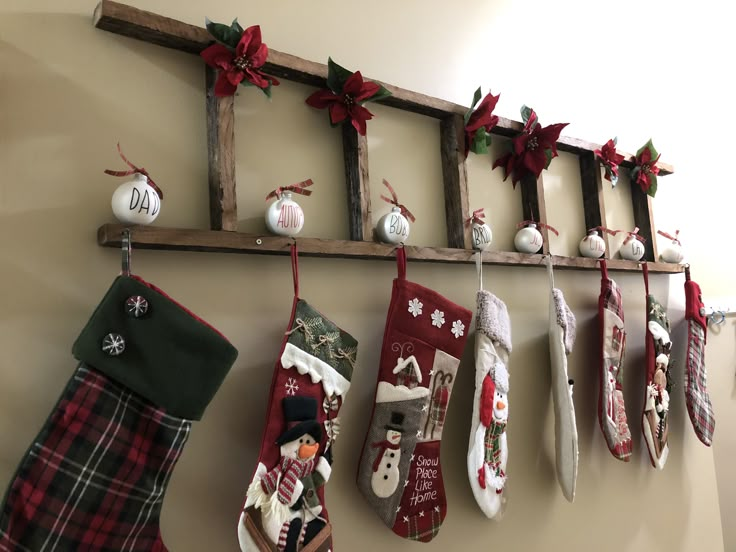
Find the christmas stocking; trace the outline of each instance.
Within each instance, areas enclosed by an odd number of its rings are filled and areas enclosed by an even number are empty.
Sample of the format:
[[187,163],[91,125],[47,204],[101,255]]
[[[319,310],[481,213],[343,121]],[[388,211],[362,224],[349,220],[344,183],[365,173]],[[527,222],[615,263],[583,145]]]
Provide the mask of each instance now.
[[477,294],[476,331],[476,366],[475,389],[467,460],[470,485],[476,500],[484,514],[490,518],[498,517],[505,500],[503,493],[506,480],[505,472],[508,454],[506,432],[509,410],[508,396],[509,386],[508,360],[512,349],[510,323],[506,305],[494,295],[482,289],[482,260],[480,252],[476,258],[479,278],[479,290]]
[[644,408],[642,418],[642,428],[652,465],[658,469],[662,469],[666,462],[669,450],[667,445],[669,400],[672,384],[669,367],[672,343],[670,337],[670,324],[665,310],[659,302],[649,293],[648,266],[646,262],[642,265],[645,284],[647,305],[646,353],[646,383]]
[[606,261],[600,260],[602,274],[601,283],[601,293],[599,299],[599,317],[601,340],[601,354],[598,415],[600,425],[610,451],[617,459],[629,462],[632,450],[632,442],[625,411],[623,392],[623,375],[626,334],[624,327],[624,315],[620,289],[614,281],[608,277]]
[[431,290],[406,280],[406,258],[404,248],[397,249],[398,278],[394,280],[381,354],[374,408],[359,466],[357,480],[360,491],[386,525],[401,537],[427,542],[436,536],[447,510],[440,463],[440,442],[452,388],[467,336],[471,313]]
[[699,439],[707,446],[711,446],[715,423],[712,404],[706,387],[707,377],[704,359],[704,354],[707,332],[707,323],[699,285],[690,279],[690,270],[686,268],[685,292],[686,296],[686,318],[688,322],[688,339],[687,364],[685,374],[685,395],[688,412],[694,429]]
[[561,290],[554,287],[554,278],[551,260],[548,256],[546,260],[551,290],[549,305],[549,328],[552,391],[555,414],[555,432],[556,466],[558,481],[565,497],[570,502],[574,502],[578,464],[578,440],[573,399],[573,380],[568,378],[567,357],[571,352],[576,338],[576,321],[574,315],[567,305]]
[[296,246],[292,246],[292,267],[294,279],[294,299],[292,311],[273,376],[264,432],[257,467],[248,490],[238,526],[239,547],[244,551],[325,551],[332,550],[331,528],[325,504],[324,487],[331,474],[332,446],[339,430],[339,412],[350,385],[357,354],[357,341],[299,297],[297,255]]
[[159,517],[167,484],[191,429],[192,420],[199,420],[238,354],[221,334],[149,283],[135,276],[122,276],[116,279],[74,344],[72,351],[80,363],[49,418],[23,459],[11,483],[0,512],[0,551],[166,551],[159,530]]

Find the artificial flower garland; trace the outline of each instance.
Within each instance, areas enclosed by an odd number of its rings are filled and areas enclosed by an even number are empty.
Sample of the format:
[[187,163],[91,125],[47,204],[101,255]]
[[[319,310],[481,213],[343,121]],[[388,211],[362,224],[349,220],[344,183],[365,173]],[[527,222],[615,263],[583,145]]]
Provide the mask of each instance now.
[[624,159],[624,156],[616,152],[617,137],[614,138],[610,139],[599,149],[594,150],[594,153],[604,167],[605,169],[605,179],[611,182],[612,187],[616,187],[618,180],[618,168],[620,164]]
[[650,140],[636,152],[635,165],[631,173],[632,178],[641,188],[641,190],[652,197],[656,196],[657,186],[657,176],[661,170],[656,164],[660,157],[650,138]]
[[329,112],[330,123],[334,127],[349,120],[359,134],[365,135],[367,128],[366,122],[372,118],[373,114],[363,106],[364,103],[381,99],[392,95],[389,91],[381,85],[371,81],[364,80],[360,71],[352,72],[335,63],[332,59],[328,57],[328,76],[326,81],[328,88],[316,91],[305,100],[309,106],[319,109],[328,108]]
[[497,124],[499,120],[498,116],[492,114],[499,99],[501,94],[493,96],[490,92],[486,95],[478,107],[474,109],[481,97],[481,86],[475,92],[472,103],[469,110],[464,114],[465,132],[465,155],[466,159],[470,150],[477,154],[483,154],[488,153],[488,147],[491,143],[491,131]]
[[266,96],[271,97],[271,87],[279,85],[279,81],[274,77],[262,72],[261,67],[265,64],[268,54],[268,47],[262,40],[260,26],[256,25],[243,29],[235,18],[230,26],[206,20],[206,28],[218,42],[207,47],[200,55],[208,65],[219,70],[219,75],[215,85],[215,97],[225,97],[234,95],[239,84],[258,87]]
[[562,130],[569,123],[560,123],[542,127],[534,110],[524,105],[521,109],[522,118],[524,122],[524,126],[520,134],[513,138],[510,143],[510,151],[505,155],[497,159],[493,164],[493,168],[503,167],[505,172],[504,181],[511,175],[513,187],[525,176],[531,174],[538,178],[543,169],[548,169],[552,159],[558,156],[556,144]]

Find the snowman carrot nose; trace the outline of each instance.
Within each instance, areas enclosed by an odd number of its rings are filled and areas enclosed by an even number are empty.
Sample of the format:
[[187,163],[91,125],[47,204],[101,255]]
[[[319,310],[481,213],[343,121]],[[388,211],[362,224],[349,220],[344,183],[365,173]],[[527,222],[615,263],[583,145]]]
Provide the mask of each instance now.
[[499,401],[499,402],[496,403],[496,407],[498,410],[502,410],[505,408],[505,404],[504,403]]
[[299,447],[298,453],[299,459],[306,459],[311,457],[316,454],[319,447],[319,443],[314,443],[313,445],[303,444]]

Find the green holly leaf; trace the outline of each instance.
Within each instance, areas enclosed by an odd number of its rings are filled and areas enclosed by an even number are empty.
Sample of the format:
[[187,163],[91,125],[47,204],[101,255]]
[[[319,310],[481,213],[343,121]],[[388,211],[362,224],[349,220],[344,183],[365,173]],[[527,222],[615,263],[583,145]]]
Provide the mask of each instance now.
[[488,145],[486,139],[486,133],[485,129],[481,127],[477,130],[473,136],[473,139],[470,146],[471,151],[476,154],[484,154],[488,153]]
[[521,111],[522,121],[526,124],[529,119],[533,110],[529,107],[525,105],[523,105],[520,111]]
[[618,182],[618,176],[613,174],[614,173],[610,173],[609,175],[612,187],[613,188],[615,188]]
[[237,32],[241,37],[244,32],[244,31],[243,27],[239,24],[237,18],[235,18],[231,24],[231,29],[236,32]]
[[489,146],[491,145],[492,141],[492,136],[490,133],[486,133],[486,145]]
[[657,176],[653,174],[650,174],[650,186],[648,190],[647,189],[647,194],[653,198],[655,197],[657,190],[658,184],[657,180]]
[[379,85],[380,87],[378,92],[366,100],[364,101],[375,101],[383,99],[392,95],[392,93],[382,85]]
[[544,168],[547,169],[550,165],[553,158],[553,156],[551,148],[549,148],[545,150],[546,163]]
[[219,42],[233,49],[235,49],[242,35],[242,31],[239,32],[231,26],[213,22],[206,18],[206,27],[209,33]]
[[272,84],[270,80],[269,81],[269,85],[265,88],[261,88],[261,90],[270,100],[272,97]]
[[649,149],[651,153],[651,158],[652,160],[656,159],[659,154],[654,146],[651,137],[644,146],[643,146],[637,151],[636,156],[638,158],[644,150]]
[[345,83],[347,80],[353,73],[336,63],[330,58],[328,58],[328,69],[327,86],[334,94],[341,94]]
[[613,144],[616,145],[617,145],[617,136],[613,138]]

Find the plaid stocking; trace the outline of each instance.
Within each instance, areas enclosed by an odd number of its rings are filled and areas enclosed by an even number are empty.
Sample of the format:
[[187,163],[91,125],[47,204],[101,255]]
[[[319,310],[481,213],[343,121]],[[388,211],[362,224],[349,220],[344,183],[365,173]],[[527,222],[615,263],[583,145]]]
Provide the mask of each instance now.
[[508,368],[509,356],[512,349],[510,321],[506,305],[492,293],[482,289],[482,264],[480,254],[476,257],[479,282],[477,301],[475,347],[475,389],[467,460],[469,480],[476,501],[483,512],[489,518],[499,517],[505,498],[506,468],[508,453],[506,430],[509,413],[509,377]]
[[264,432],[258,462],[238,524],[238,534],[241,550],[246,551],[274,550],[293,552],[298,550],[325,551],[332,549],[331,527],[325,505],[324,486],[331,474],[332,446],[340,428],[338,415],[351,381],[357,353],[357,341],[299,297],[297,246],[292,246],[292,266],[294,281],[294,301],[290,319],[273,376]]
[[601,281],[601,293],[599,297],[599,317],[601,340],[601,354],[598,413],[599,423],[610,451],[617,459],[629,462],[632,450],[632,442],[626,416],[623,393],[623,374],[626,339],[623,308],[620,289],[614,281],[608,277],[606,260],[600,260],[602,274]]
[[686,296],[686,318],[688,322],[688,346],[684,388],[687,408],[694,429],[699,439],[707,446],[711,446],[715,424],[715,420],[712,404],[706,387],[707,377],[704,355],[707,333],[707,326],[700,288],[698,284],[690,279],[690,270],[686,268],[685,292]]
[[360,491],[385,524],[401,537],[428,542],[436,535],[447,511],[440,462],[440,442],[451,393],[470,324],[471,313],[431,290],[406,280],[406,258],[404,249],[397,249],[398,277],[394,282],[382,347],[374,409],[362,453],[357,478]]
[[670,353],[672,346],[670,335],[670,324],[664,307],[649,293],[648,266],[646,262],[642,265],[645,285],[647,304],[646,357],[646,380],[644,408],[642,418],[642,428],[652,465],[658,469],[663,469],[669,452],[667,442],[669,423],[669,398],[672,386],[670,363]]
[[567,357],[572,351],[576,335],[576,321],[574,315],[567,305],[561,290],[554,287],[554,278],[551,260],[548,256],[546,260],[550,284],[549,317],[549,330],[551,365],[552,392],[555,414],[555,432],[556,466],[558,482],[567,500],[573,503],[575,495],[578,466],[578,438],[572,392],[573,380],[568,377]]
[[73,346],[73,354],[80,362],[50,417],[22,460],[0,510],[0,550],[21,552],[72,551],[166,551],[159,530],[159,516],[167,484],[191,429],[191,420],[199,420],[238,354],[221,334],[151,285],[136,277],[122,276],[116,279]]

